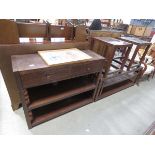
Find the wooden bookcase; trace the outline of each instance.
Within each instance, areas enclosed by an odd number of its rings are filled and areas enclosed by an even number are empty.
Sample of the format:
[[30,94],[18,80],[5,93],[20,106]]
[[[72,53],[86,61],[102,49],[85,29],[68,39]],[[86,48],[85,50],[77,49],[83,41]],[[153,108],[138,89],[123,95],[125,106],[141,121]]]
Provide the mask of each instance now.
[[12,61],[13,72],[14,72],[22,100],[22,103],[28,126],[30,128],[56,117],[83,106],[92,102],[95,100],[97,89],[102,70],[102,67],[105,61],[104,58],[89,50],[85,51],[84,52],[93,58],[87,59],[82,61],[78,61],[69,63],[60,64],[52,66],[48,66],[41,58],[38,54],[15,55],[11,57]]

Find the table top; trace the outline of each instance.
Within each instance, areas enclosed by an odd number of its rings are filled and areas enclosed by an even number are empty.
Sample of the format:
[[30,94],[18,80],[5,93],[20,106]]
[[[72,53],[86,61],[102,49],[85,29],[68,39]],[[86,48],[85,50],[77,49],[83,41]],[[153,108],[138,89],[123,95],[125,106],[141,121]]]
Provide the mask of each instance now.
[[151,43],[143,40],[136,37],[127,37],[123,36],[125,37],[120,37],[120,39],[122,39],[126,41],[128,41],[135,44],[140,45],[150,45]]
[[113,46],[132,46],[132,44],[128,42],[117,39],[110,37],[94,37],[94,39],[101,41],[107,44],[109,44]]
[[90,32],[106,32],[119,33],[124,33],[124,31],[113,29],[108,29],[104,28],[100,30],[90,30]]
[[83,50],[81,51],[85,53],[90,56],[92,57],[89,59],[82,60],[78,61],[74,61],[72,62],[59,64],[51,66],[47,65],[43,59],[39,55],[39,54],[35,53],[37,54],[32,54],[16,55],[12,55],[11,58],[12,62],[12,66],[13,72],[24,71],[39,69],[45,68],[65,65],[77,63],[80,63],[88,61],[101,60],[102,60],[106,59],[101,56],[97,54],[90,50]]

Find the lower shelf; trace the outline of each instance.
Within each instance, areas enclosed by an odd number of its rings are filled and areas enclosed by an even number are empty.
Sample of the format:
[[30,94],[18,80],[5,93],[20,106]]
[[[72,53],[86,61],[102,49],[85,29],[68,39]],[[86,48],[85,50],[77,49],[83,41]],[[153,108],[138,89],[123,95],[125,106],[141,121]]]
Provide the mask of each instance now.
[[119,74],[114,76],[116,77],[112,77],[105,79],[104,83],[104,87],[106,87],[111,86],[124,81],[130,79],[131,81],[135,81],[136,76],[137,78],[137,73],[134,73],[133,72],[126,74],[121,74],[123,75]]
[[90,91],[67,99],[61,100],[63,101],[56,102],[53,104],[52,104],[32,110],[32,111],[34,118],[33,122],[32,123],[32,127],[33,127],[44,122],[56,117],[57,117],[68,112],[76,109],[92,102],[93,102],[93,98],[92,97],[93,91]]
[[98,100],[102,99],[103,98],[111,95],[120,91],[129,87],[133,86],[135,84],[130,80],[125,80],[125,81],[115,84],[114,85],[103,88],[102,93],[101,91],[101,95],[98,96],[97,99]]
[[31,103],[28,108],[30,110],[32,110],[40,107],[45,106],[52,103],[77,95],[87,91],[92,90],[96,88],[96,86],[95,82],[93,82],[91,75],[88,76],[80,77],[72,79],[66,80],[56,83],[49,84],[28,89],[29,99],[30,97],[30,103]]

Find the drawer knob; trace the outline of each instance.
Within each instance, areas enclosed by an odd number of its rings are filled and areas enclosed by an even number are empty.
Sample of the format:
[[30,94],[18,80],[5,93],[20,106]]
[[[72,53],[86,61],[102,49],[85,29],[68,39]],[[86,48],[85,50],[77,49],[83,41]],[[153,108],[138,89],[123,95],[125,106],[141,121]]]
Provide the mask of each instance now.
[[90,69],[91,68],[87,68],[88,72]]

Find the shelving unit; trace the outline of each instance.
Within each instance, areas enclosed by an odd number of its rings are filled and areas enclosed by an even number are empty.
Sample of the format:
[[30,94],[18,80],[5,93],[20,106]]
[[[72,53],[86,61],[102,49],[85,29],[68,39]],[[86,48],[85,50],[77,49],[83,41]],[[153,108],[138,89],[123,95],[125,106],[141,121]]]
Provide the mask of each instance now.
[[33,113],[34,118],[32,122],[32,127],[37,125],[41,123],[56,117],[71,111],[81,107],[92,102],[93,102],[93,97],[92,99],[93,91],[89,91],[78,95],[76,95],[72,97],[59,101],[40,108],[35,108],[37,109],[32,110],[32,115]]
[[[102,73],[102,67],[104,64],[105,60],[104,58],[89,50],[86,51],[82,51],[92,57],[89,59],[69,63],[65,63],[52,66],[48,66],[41,58],[39,58],[38,54],[16,55],[12,56],[12,63],[13,69],[22,99],[22,103],[27,122],[29,129],[44,122],[59,116],[76,109],[81,107],[94,101],[95,98],[100,77]],[[19,66],[19,62],[24,62]],[[31,64],[33,65],[31,69]]]
[[107,86],[109,87],[104,87],[101,92],[97,99],[98,100],[99,100],[105,97],[109,96],[118,92],[122,90],[130,87],[134,85],[135,84],[131,81],[133,80],[127,79],[129,80],[122,81],[119,83],[117,83],[113,85]]
[[97,53],[103,56],[107,59],[107,63],[104,67],[105,73],[103,70],[102,74],[102,78],[100,79],[99,86],[97,91],[96,100],[98,100],[122,90],[129,87],[134,85],[137,81],[138,82],[141,69],[141,68],[138,63],[131,66],[133,67],[128,68],[128,67],[131,63],[128,58],[132,48],[133,44],[124,40],[111,38],[109,37],[95,37],[91,39],[92,43],[92,44],[91,48]]
[[25,95],[24,97],[25,99],[28,112],[31,122],[31,127],[33,127],[39,124],[44,122],[61,115],[76,109],[80,107],[90,103],[94,101],[94,96],[95,90],[97,86],[97,78],[96,74],[89,74],[91,75],[87,75],[74,78],[66,80],[56,82],[31,88],[25,89]]
[[86,77],[81,77],[68,80],[61,81],[57,83],[54,83],[27,89],[29,90],[28,91],[28,92],[31,104],[29,105],[28,109],[30,110],[44,106],[61,100],[66,98],[74,96],[87,91],[92,90],[96,88],[96,85],[92,78],[88,76],[84,76]]
[[98,90],[96,100],[99,100],[103,98],[118,92],[119,91],[120,91],[129,87],[133,86],[136,82],[138,80],[138,76],[140,71],[140,69],[135,69],[134,71],[126,72],[123,73],[115,76],[116,77],[111,76],[113,77],[102,78],[100,81],[100,87],[98,87]]

